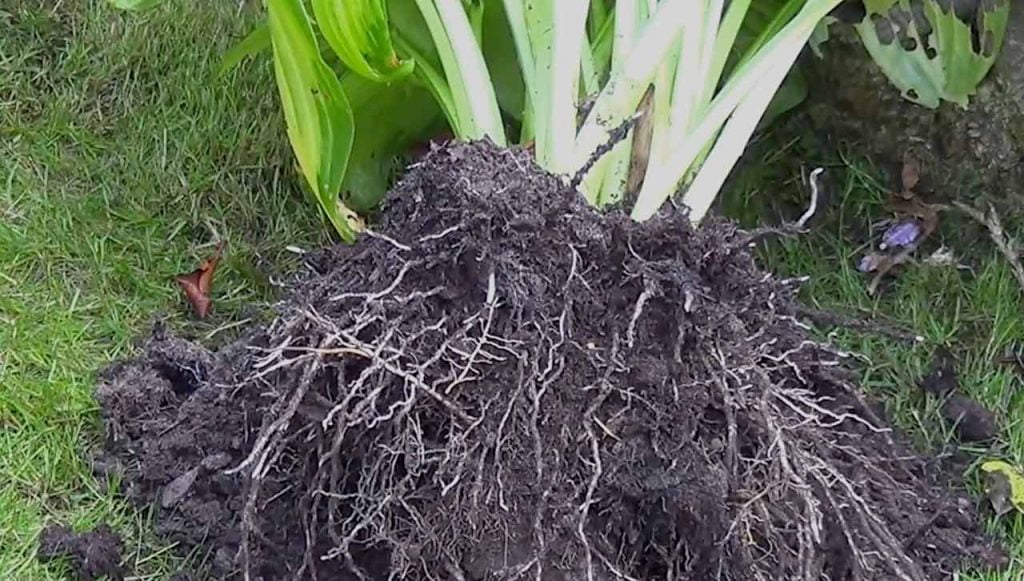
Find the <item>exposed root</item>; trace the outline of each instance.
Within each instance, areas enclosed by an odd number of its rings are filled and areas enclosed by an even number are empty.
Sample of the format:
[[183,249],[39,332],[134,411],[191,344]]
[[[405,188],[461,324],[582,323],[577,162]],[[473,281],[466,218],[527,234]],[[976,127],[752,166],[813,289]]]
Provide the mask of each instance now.
[[[519,154],[489,147],[456,146],[430,153],[399,189],[377,234],[354,248],[340,247],[310,258],[319,273],[298,285],[273,325],[258,330],[225,356],[204,393],[213,407],[240,408],[246,419],[236,428],[239,443],[194,442],[205,453],[228,446],[234,462],[222,475],[243,480],[237,561],[246,578],[459,580],[512,579],[604,581],[642,579],[798,580],[843,579],[920,581],[949,578],[981,537],[973,515],[929,479],[923,462],[907,451],[842,373],[844,354],[810,338],[792,302],[797,285],[758,272],[737,228],[716,222],[694,231],[682,212],[670,211],[639,227],[622,215],[598,216]],[[959,524],[932,524],[937,513],[960,515]],[[183,416],[181,430],[196,429],[199,416]]]

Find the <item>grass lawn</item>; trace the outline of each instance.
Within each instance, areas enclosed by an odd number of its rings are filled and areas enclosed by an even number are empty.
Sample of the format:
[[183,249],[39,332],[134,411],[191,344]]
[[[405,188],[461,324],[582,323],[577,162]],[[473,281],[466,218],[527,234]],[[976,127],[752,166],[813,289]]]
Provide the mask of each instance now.
[[[273,281],[294,264],[286,246],[310,247],[326,241],[325,229],[295,184],[268,63],[250,63],[225,78],[216,78],[217,57],[255,21],[250,7],[239,13],[235,2],[188,3],[181,1],[146,15],[122,15],[99,1],[8,0],[0,10],[0,573],[12,580],[61,579],[60,570],[39,565],[34,558],[37,532],[50,521],[85,527],[107,521],[126,536],[129,564],[151,579],[164,579],[175,564],[146,531],[146,518],[115,497],[115,487],[97,484],[79,453],[101,436],[91,394],[96,372],[106,361],[129,354],[134,340],[159,316],[191,334],[214,342],[230,335],[234,325],[259,316],[275,291]],[[859,161],[832,168],[844,201],[827,224],[808,236],[779,243],[765,254],[766,265],[782,274],[812,276],[804,292],[808,302],[854,314],[880,313],[913,327],[932,341],[954,341],[966,390],[1000,413],[1005,438],[999,450],[977,452],[1024,462],[1024,394],[1012,369],[992,363],[1007,347],[1024,341],[1020,291],[1000,257],[977,228],[968,253],[976,272],[910,267],[881,298],[870,298],[854,265],[859,250],[844,233],[861,230],[880,209],[884,188],[871,177],[876,173]],[[933,404],[925,405],[913,385],[930,357],[930,347],[912,347],[861,335],[837,333],[837,342],[870,358],[865,385],[884,397],[899,421],[926,445],[937,446],[947,439]],[[215,312],[204,323],[192,323],[171,277],[192,269],[220,238],[229,240],[228,254],[218,273]],[[991,525],[1006,537],[1015,566],[1002,576],[964,578],[1018,580],[1024,573],[1024,523],[1018,514]],[[774,187],[795,188],[765,179],[743,185],[743,195]],[[946,226],[938,235],[961,240]]]
[[[255,308],[273,295],[272,277],[289,269],[288,245],[308,247],[325,241],[319,218],[295,187],[270,67],[250,63],[223,80],[216,78],[217,57],[255,21],[251,14],[237,14],[237,2],[180,3],[144,16],[122,15],[102,2],[14,0],[0,6],[0,572],[5,580],[61,579],[59,570],[42,567],[33,560],[38,531],[53,520],[83,528],[106,520],[128,536],[128,551],[151,561],[142,568],[156,579],[166,578],[166,566],[145,543],[143,518],[94,481],[79,452],[100,435],[96,407],[91,397],[96,371],[106,362],[129,353],[133,339],[162,313],[199,338],[217,332],[220,327],[261,314]],[[230,242],[217,279],[217,299],[210,319],[192,325],[172,276],[193,269],[221,237]]]

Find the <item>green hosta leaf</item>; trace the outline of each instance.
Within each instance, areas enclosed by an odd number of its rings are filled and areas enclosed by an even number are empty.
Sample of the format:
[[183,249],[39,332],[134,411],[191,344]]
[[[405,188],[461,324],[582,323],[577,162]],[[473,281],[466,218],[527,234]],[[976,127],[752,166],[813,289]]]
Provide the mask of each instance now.
[[247,58],[263,51],[271,48],[271,43],[270,32],[266,22],[263,22],[258,25],[244,38],[229,49],[225,54],[222,60],[219,72],[222,75],[233,69]]
[[441,118],[441,111],[427,89],[417,83],[405,81],[388,84],[376,83],[350,73],[341,82],[350,101],[356,122],[354,139],[349,166],[342,189],[347,205],[358,211],[370,211],[380,202],[390,185],[395,172],[400,169],[398,159],[415,143],[425,139]]
[[969,97],[988,73],[1002,45],[1009,14],[1010,0],[989,0],[961,3],[944,0],[865,0],[866,16],[856,27],[865,47],[889,79],[907,99],[930,108],[936,108],[943,99],[966,107]]
[[391,82],[409,75],[415,64],[410,60],[401,61],[394,50],[389,24],[386,0],[312,0],[311,4],[319,27],[324,37],[346,67],[356,74],[377,82]]
[[114,7],[125,10],[135,11],[148,9],[156,6],[162,3],[164,0],[108,0]]
[[275,74],[291,143],[300,167],[313,193],[335,228],[346,242],[353,240],[359,223],[356,215],[340,201],[339,194],[351,151],[354,134],[354,122],[351,108],[338,78],[321,57],[310,21],[300,0],[266,0],[268,24],[274,55]]
[[388,7],[392,25],[395,32],[395,43],[401,54],[412,58],[417,63],[413,73],[417,80],[426,86],[440,106],[453,130],[460,126],[455,98],[443,71],[442,59],[431,35],[430,28],[416,3],[408,0],[390,0]]

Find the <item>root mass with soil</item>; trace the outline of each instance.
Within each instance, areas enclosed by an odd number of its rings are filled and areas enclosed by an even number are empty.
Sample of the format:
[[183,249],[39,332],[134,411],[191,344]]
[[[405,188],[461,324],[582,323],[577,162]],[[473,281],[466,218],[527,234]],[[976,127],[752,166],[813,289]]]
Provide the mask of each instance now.
[[352,247],[338,246],[309,256],[310,269],[280,305],[278,318],[216,353],[158,330],[142,356],[109,368],[98,391],[109,435],[102,462],[123,472],[129,496],[158,506],[158,531],[187,547],[211,547],[210,575],[251,579],[566,580],[929,580],[950,578],[961,565],[1000,563],[1000,550],[981,533],[974,502],[938,484],[931,466],[863,400],[836,350],[815,340],[797,317],[794,282],[777,280],[756,268],[748,246],[752,236],[721,220],[693,230],[682,212],[670,208],[641,226],[620,213],[598,214],[522,153],[478,144],[438,147],[411,169],[389,198],[379,230]]

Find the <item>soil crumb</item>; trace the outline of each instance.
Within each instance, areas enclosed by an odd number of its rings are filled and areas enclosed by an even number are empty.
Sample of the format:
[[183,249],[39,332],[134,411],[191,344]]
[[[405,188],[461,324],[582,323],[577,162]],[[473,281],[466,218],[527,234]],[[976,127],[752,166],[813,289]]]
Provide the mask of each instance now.
[[102,524],[91,531],[76,533],[69,527],[54,525],[49,526],[42,531],[39,542],[38,558],[43,562],[58,561],[66,561],[70,567],[73,579],[84,581],[104,579],[111,581],[119,581],[125,578],[120,564],[122,556],[122,540],[108,525]]
[[522,152],[480,143],[435,147],[396,185],[375,228],[356,245],[327,248],[308,257],[308,271],[297,277],[276,318],[215,353],[158,329],[140,356],[108,368],[97,391],[108,435],[99,465],[122,473],[129,497],[157,508],[158,531],[186,550],[207,549],[203,575],[219,578],[348,580],[383,579],[476,581],[505,579],[576,580],[950,580],[962,566],[1002,566],[1001,549],[981,531],[975,503],[943,481],[861,394],[841,352],[811,337],[794,304],[797,281],[777,279],[756,266],[749,249],[755,234],[715,219],[694,230],[684,212],[670,207],[645,224],[633,224],[623,212],[597,213]]

